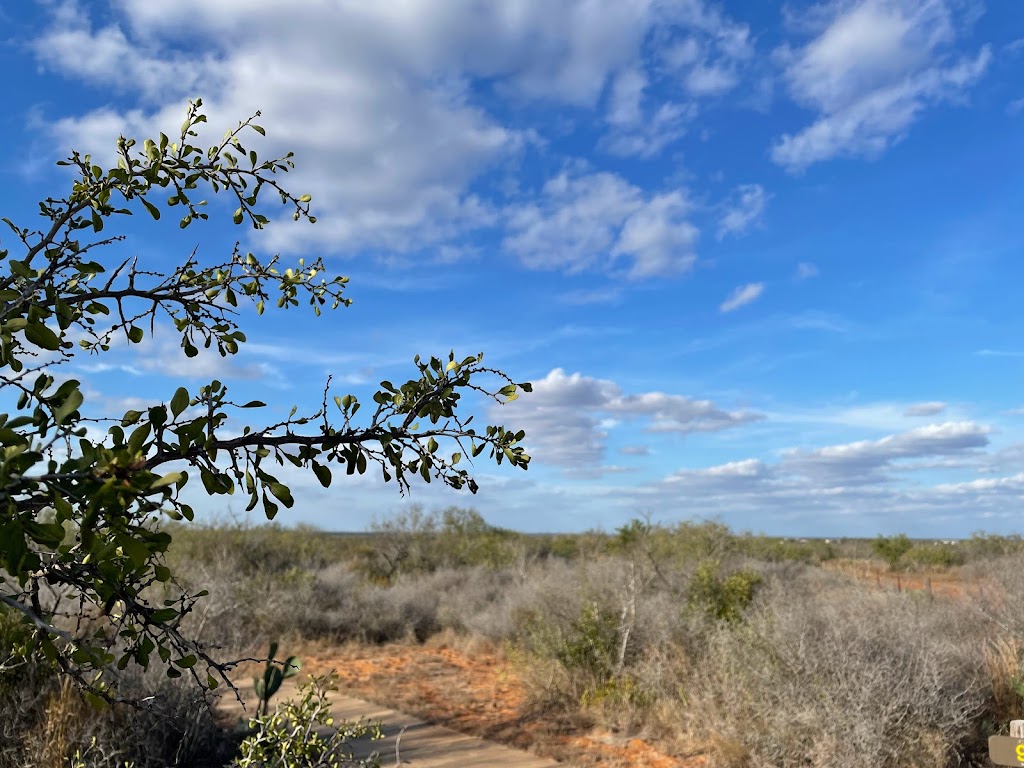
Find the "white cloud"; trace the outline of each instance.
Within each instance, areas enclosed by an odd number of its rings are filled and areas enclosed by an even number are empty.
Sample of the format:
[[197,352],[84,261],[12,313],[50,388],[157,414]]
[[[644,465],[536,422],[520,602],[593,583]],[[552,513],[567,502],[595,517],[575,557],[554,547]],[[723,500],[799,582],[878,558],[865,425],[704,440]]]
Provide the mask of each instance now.
[[737,73],[731,67],[717,66],[710,66],[702,64],[693,67],[687,75],[685,80],[687,89],[695,95],[709,95],[723,93],[735,87],[739,80]]
[[758,459],[747,459],[695,470],[688,469],[680,470],[669,475],[664,479],[665,483],[676,488],[686,488],[688,492],[701,493],[717,493],[738,494],[758,490],[762,484],[770,479],[773,473],[771,468]]
[[95,84],[129,92],[147,103],[159,103],[165,99],[178,97],[179,93],[195,91],[206,75],[216,71],[216,60],[213,56],[163,49],[152,50],[133,43],[119,26],[113,25],[94,29],[88,16],[76,2],[64,2],[56,7],[53,25],[29,45],[39,61],[48,68]]
[[992,57],[987,46],[971,57],[954,58],[949,50],[965,20],[957,17],[953,4],[940,0],[835,0],[816,9],[817,36],[798,50],[784,47],[777,53],[785,68],[785,76],[791,95],[798,102],[818,112],[818,119],[798,133],[783,135],[772,148],[772,160],[793,172],[801,171],[811,164],[840,155],[873,157],[902,138],[919,114],[930,105],[960,99],[983,73]]
[[521,206],[511,212],[509,220],[510,235],[504,240],[504,247],[518,256],[527,267],[538,269],[560,269],[572,273],[594,268],[607,269],[622,261],[628,262],[627,275],[632,278],[643,278],[687,271],[697,259],[693,250],[699,231],[688,219],[690,205],[682,189],[650,196],[615,174],[600,173],[578,176],[563,173],[546,183],[536,202]]
[[611,132],[601,140],[601,147],[615,155],[648,158],[658,154],[669,145],[683,137],[688,126],[697,116],[697,107],[693,104],[683,104],[672,102],[664,102],[650,115],[626,125],[613,125]]
[[805,477],[819,483],[842,486],[866,482],[876,482],[884,477],[895,461],[938,456],[943,457],[963,455],[988,445],[991,428],[968,421],[962,421],[925,426],[871,441],[867,440],[810,450],[790,450],[783,454],[782,469],[787,472]]
[[736,310],[754,301],[763,293],[764,287],[764,283],[751,283],[738,286],[720,306],[721,313],[728,313]]
[[770,197],[760,184],[744,184],[737,187],[733,193],[733,199],[720,219],[718,230],[719,239],[731,234],[737,235],[742,234],[761,220],[768,200]]
[[1016,496],[1024,495],[1024,473],[1019,473],[1012,476],[997,478],[983,478],[957,483],[944,483],[935,487],[936,491],[947,494],[964,495],[969,495],[976,498],[980,495],[1001,494],[1007,493]]
[[[700,40],[694,65],[716,72],[750,57],[749,32],[700,0],[575,0],[555,4],[534,0],[510,4],[455,0],[440,5],[426,0],[391,3],[282,3],[265,0],[184,0],[171,6],[143,0],[110,0],[110,14],[99,4],[67,0],[50,4],[51,24],[31,45],[45,68],[127,96],[126,108],[104,107],[51,120],[54,143],[102,153],[120,133],[150,135],[180,125],[185,98],[202,95],[215,133],[260,108],[269,134],[263,153],[295,150],[299,167],[290,186],[313,195],[320,222],[316,227],[270,227],[267,247],[291,252],[318,247],[333,252],[422,250],[499,221],[495,203],[472,193],[473,182],[492,169],[513,163],[535,134],[503,125],[479,104],[472,83],[483,79],[506,102],[538,101],[597,110],[608,93],[609,151],[652,156],[683,134],[694,108],[681,100],[645,101],[645,86],[656,68],[649,47],[660,45],[669,30],[685,29]],[[648,243],[637,257],[636,273],[657,273],[687,265],[686,257],[654,252],[660,249],[686,250],[695,233],[680,223],[685,199],[668,197],[655,224],[671,219],[658,244]]]
[[810,262],[800,262],[797,266],[795,275],[796,279],[801,280],[809,279],[818,275],[819,271],[818,267],[814,264]]
[[[655,156],[685,135],[687,128],[697,117],[701,102],[721,95],[737,87],[745,67],[753,52],[748,28],[724,16],[716,7],[698,1],[660,3],[656,11],[660,22],[647,37],[645,49],[630,66],[620,70],[612,80],[607,100],[606,117],[610,130],[600,143],[602,148],[615,155],[647,157]],[[653,86],[658,86],[661,101],[652,96]]]
[[[538,462],[553,464],[576,472],[604,471],[602,464],[609,430],[614,429],[623,421],[643,420],[647,432],[686,434],[719,431],[757,420],[761,417],[753,412],[722,410],[714,402],[658,392],[625,394],[614,381],[589,377],[579,373],[567,374],[561,369],[554,369],[543,379],[533,382],[533,391],[502,410],[501,417],[525,430],[528,449]],[[643,455],[634,447],[622,452],[633,455]]]
[[904,411],[904,416],[911,417],[925,417],[937,415],[943,412],[947,407],[947,403],[936,401],[930,401],[909,405]]
[[627,445],[629,446],[624,446],[619,449],[619,453],[630,456],[648,456],[651,452],[649,447],[642,445]]

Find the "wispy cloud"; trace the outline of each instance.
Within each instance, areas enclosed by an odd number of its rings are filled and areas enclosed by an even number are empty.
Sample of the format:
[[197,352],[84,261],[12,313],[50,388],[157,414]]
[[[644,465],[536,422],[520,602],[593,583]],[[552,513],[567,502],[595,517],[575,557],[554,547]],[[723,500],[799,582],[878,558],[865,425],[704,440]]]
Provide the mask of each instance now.
[[600,288],[596,289],[583,289],[566,292],[560,295],[560,300],[567,304],[574,305],[612,304],[620,301],[622,297],[622,291],[618,288]]
[[814,9],[804,22],[816,26],[817,35],[805,45],[795,49],[785,45],[777,52],[791,96],[800,103],[818,112],[815,122],[794,134],[783,135],[772,147],[772,160],[795,173],[810,165],[837,156],[875,156],[902,138],[926,107],[961,98],[986,70],[993,56],[987,46],[971,56],[955,57],[951,52],[956,36],[967,25],[956,4],[937,0],[834,0]]
[[726,204],[726,209],[719,221],[718,234],[719,240],[728,235],[739,235],[744,233],[762,219],[767,203],[770,197],[760,184],[745,184],[739,186],[734,190],[731,201]]
[[930,401],[909,405],[904,411],[904,416],[911,417],[927,417],[937,415],[946,410],[947,404],[943,402],[935,401]]
[[744,285],[738,286],[720,306],[721,313],[728,313],[736,310],[756,300],[764,291],[764,283],[750,283]]
[[795,278],[798,280],[806,280],[818,276],[820,273],[819,269],[814,263],[808,262],[800,262],[797,266],[795,273]]
[[986,357],[1009,357],[1013,358],[1020,357],[1024,357],[1024,352],[1012,350],[1003,350],[987,348],[984,348],[976,351],[975,355]]

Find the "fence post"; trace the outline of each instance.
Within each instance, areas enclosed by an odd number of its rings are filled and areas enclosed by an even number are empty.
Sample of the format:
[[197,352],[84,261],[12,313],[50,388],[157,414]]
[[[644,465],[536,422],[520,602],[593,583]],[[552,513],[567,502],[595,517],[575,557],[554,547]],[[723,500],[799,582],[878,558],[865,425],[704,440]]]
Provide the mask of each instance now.
[[1024,738],[1024,720],[1012,720],[1010,723],[1010,737],[1015,738]]

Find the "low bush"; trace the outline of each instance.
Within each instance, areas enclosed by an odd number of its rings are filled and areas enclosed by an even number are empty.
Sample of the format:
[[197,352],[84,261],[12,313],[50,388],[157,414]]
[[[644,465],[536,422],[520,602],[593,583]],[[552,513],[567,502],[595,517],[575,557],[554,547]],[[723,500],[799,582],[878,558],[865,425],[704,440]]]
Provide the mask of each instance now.
[[913,568],[948,568],[964,564],[965,558],[963,551],[956,546],[936,542],[918,544],[913,546],[902,555],[901,562],[906,566]]

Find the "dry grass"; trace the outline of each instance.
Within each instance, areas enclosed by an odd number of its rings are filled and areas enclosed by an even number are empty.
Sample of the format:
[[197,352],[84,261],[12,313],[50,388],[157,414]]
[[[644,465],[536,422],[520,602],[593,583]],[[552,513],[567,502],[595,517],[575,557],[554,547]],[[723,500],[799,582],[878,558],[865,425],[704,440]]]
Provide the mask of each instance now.
[[[676,532],[654,530],[634,541],[590,541],[573,560],[539,556],[452,567],[441,565],[396,574],[385,583],[365,575],[365,541],[342,556],[297,538],[294,560],[262,532],[250,548],[241,533],[223,541],[191,541],[191,562],[179,558],[178,569],[211,593],[190,621],[191,630],[229,655],[260,655],[272,637],[291,652],[327,645],[404,643],[407,666],[376,670],[361,684],[387,688],[394,674],[409,680],[404,705],[419,710],[449,711],[453,724],[490,700],[516,709],[517,717],[544,719],[562,731],[562,748],[595,732],[620,745],[638,736],[682,760],[701,754],[710,766],[769,768],[943,768],[981,764],[987,737],[1024,713],[1024,618],[1017,601],[1024,588],[1024,557],[1017,551],[935,573],[933,593],[896,591],[871,567],[849,561],[817,566],[826,553],[748,539],[737,546],[718,527],[688,527]],[[35,713],[40,736],[26,765],[52,766],[72,749],[89,747],[90,731],[64,727],[87,719],[67,693],[40,684],[37,697],[13,705]],[[123,716],[152,754],[173,765],[174,743],[202,742],[190,703],[169,693],[162,720]],[[499,658],[516,678],[516,701],[497,701],[513,689],[499,680],[487,694],[458,688],[456,658]],[[929,571],[900,576],[906,583],[923,585]],[[11,745],[11,725],[0,724],[1,747]],[[163,741],[155,735],[165,722],[178,722]],[[464,542],[462,552],[487,551]]]

